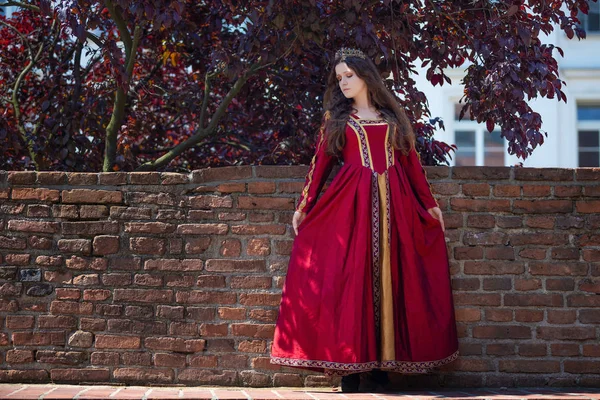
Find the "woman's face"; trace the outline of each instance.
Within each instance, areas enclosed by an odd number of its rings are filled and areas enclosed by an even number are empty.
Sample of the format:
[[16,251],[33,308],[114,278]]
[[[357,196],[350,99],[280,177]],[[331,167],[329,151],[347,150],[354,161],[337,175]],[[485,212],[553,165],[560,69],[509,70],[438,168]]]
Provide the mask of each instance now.
[[340,89],[346,98],[355,98],[363,92],[367,92],[367,86],[364,80],[357,76],[355,72],[346,64],[346,63],[342,62],[336,65],[335,70]]

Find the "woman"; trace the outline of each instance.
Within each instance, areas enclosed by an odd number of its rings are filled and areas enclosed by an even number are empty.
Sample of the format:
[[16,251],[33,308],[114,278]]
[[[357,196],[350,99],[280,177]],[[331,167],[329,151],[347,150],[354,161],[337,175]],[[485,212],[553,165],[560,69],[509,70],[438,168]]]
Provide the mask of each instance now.
[[[373,62],[361,50],[344,48],[337,52],[324,97],[325,117],[318,136],[316,152],[312,160],[293,220],[295,235],[271,351],[271,363],[323,372],[329,375],[342,375],[342,391],[358,392],[361,372],[371,371],[375,380],[385,384],[387,371],[406,373],[427,373],[433,368],[453,361],[459,354],[442,213],[431,193],[424,171],[414,147],[415,137],[407,117],[392,93],[386,88]],[[317,198],[337,158],[343,159],[343,165],[317,203]]]

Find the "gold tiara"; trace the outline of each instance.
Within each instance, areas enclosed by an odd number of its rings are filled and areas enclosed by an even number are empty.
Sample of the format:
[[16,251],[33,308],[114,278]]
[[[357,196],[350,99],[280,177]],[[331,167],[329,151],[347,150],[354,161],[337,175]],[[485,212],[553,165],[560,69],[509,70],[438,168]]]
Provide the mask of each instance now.
[[336,60],[344,61],[347,57],[356,57],[364,59],[366,59],[366,55],[359,49],[347,48],[342,48],[336,52],[335,57]]

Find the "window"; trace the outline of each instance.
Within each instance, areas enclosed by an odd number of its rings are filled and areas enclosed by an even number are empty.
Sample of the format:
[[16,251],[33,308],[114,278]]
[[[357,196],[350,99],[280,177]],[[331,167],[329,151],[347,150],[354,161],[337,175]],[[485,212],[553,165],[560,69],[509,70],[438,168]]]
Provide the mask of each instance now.
[[587,32],[600,32],[600,3],[596,2],[588,1],[589,9],[588,14],[579,13],[578,18],[581,22],[580,26]]
[[455,104],[454,113],[454,143],[457,147],[457,151],[453,156],[455,166],[505,166],[505,156],[507,152],[506,140],[500,136],[500,132],[495,129],[492,133],[488,132],[484,124],[480,124],[475,121],[471,121],[467,113],[460,122],[458,119],[463,104]]
[[579,167],[600,167],[600,105],[578,105],[577,109],[578,139],[578,155],[579,159],[578,163]]

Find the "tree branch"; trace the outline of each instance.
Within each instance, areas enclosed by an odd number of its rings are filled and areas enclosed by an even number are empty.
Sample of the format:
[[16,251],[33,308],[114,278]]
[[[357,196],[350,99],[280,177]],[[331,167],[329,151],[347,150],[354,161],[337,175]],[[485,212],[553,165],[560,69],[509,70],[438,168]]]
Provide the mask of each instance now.
[[120,35],[125,47],[126,54],[130,54],[132,46],[132,39],[126,22],[119,11],[111,0],[105,0],[104,2],[112,18],[115,22],[119,31]]
[[40,8],[34,5],[10,0],[5,3],[0,3],[0,7],[11,6],[15,6],[28,9],[33,11],[40,12]]
[[197,144],[205,138],[211,135],[216,131],[217,125],[230,103],[240,91],[243,87],[248,79],[258,71],[259,67],[257,64],[254,64],[236,81],[219,106],[211,119],[210,123],[206,128],[200,127],[196,130],[194,134],[159,158],[153,161],[142,164],[136,171],[144,171],[155,170],[167,164],[181,153]]

